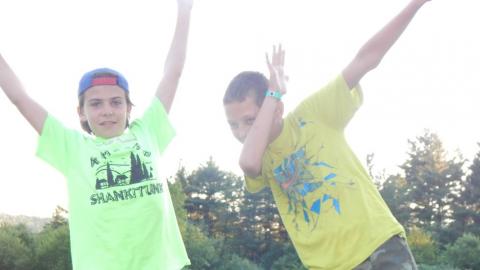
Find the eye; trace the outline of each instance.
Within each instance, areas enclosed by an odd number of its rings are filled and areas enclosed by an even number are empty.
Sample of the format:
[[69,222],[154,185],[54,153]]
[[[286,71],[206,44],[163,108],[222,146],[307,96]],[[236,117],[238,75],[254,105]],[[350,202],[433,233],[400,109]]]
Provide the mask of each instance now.
[[116,99],[112,101],[112,106],[116,106],[117,107],[122,105],[123,103],[123,101],[119,99]]
[[89,103],[89,107],[90,106],[95,108],[100,106],[101,104],[101,102],[99,101],[93,101]]
[[238,124],[236,123],[229,122],[229,125],[232,130],[237,129],[238,128]]
[[245,122],[246,124],[251,126],[255,122],[255,118],[249,118],[245,120]]

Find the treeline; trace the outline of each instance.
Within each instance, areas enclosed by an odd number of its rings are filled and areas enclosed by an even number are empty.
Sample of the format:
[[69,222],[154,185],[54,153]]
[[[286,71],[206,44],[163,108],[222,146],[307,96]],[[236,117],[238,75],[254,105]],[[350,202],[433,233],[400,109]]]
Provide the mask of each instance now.
[[16,225],[8,223],[0,224],[0,270],[61,270],[72,269],[70,253],[70,245],[68,223],[65,217],[66,212],[62,207],[57,207],[50,222],[46,224],[41,232],[35,233],[28,229],[25,224]]
[[[480,150],[471,162],[458,154],[453,156],[447,155],[437,134],[428,132],[410,141],[407,160],[400,166],[400,174],[390,175],[375,170],[373,154],[367,158],[368,169],[382,195],[394,214],[407,230],[408,240],[420,269],[428,270],[467,269],[480,270]],[[221,170],[212,159],[190,173],[181,167],[169,184],[183,238],[192,263],[186,270],[216,269],[225,270],[256,270],[264,269],[281,270],[304,269],[301,264],[292,246],[276,209],[270,192],[266,190],[258,194],[244,193],[242,177],[229,172]],[[0,269],[24,270],[37,269],[61,270],[71,269],[70,260],[67,220],[62,216],[62,210],[58,207],[52,219],[39,234],[30,232],[23,226],[4,225],[0,227]]]

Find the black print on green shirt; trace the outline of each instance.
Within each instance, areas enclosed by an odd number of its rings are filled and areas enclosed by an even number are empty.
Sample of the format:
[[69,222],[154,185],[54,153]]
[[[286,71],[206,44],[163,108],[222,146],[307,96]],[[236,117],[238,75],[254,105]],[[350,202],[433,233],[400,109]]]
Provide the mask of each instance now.
[[94,170],[95,178],[95,190],[101,190],[114,187],[131,185],[147,181],[154,180],[155,175],[151,158],[151,152],[142,149],[139,143],[133,142],[131,144],[126,141],[124,143],[120,144],[116,147],[111,147],[98,152],[98,154],[90,157],[90,167]]
[[163,193],[163,187],[161,183],[150,183],[152,184],[141,185],[130,188],[121,189],[119,190],[99,192],[95,193],[90,196],[90,205],[98,205],[103,204],[120,201],[130,200]]
[[[130,164],[120,164],[108,161],[107,157],[111,154],[107,152],[100,155],[106,160],[106,164],[100,165],[100,163],[97,158],[91,158],[91,165],[99,165],[96,169],[96,189],[99,190],[119,186],[124,186],[139,183],[145,181],[153,180],[153,169],[151,165],[151,161],[146,162],[141,159],[139,155],[132,152],[130,154]],[[149,155],[146,151],[145,155]]]
[[121,144],[117,147],[112,147],[108,150],[100,151],[97,155],[90,157],[90,166],[93,171],[95,176],[94,183],[97,192],[90,196],[90,204],[95,205],[127,200],[136,199],[152,195],[164,193],[162,183],[157,182],[154,170],[153,165],[151,152],[145,150],[137,143],[128,144],[128,140],[126,144]]

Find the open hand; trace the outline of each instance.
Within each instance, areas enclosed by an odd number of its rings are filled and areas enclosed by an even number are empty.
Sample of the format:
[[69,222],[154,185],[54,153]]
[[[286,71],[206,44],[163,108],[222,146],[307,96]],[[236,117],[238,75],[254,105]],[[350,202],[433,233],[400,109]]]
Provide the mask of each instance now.
[[279,91],[283,96],[287,92],[286,85],[288,79],[286,75],[285,77],[284,70],[285,51],[279,43],[278,47],[274,45],[272,50],[271,61],[270,60],[268,53],[266,53],[266,59],[270,74],[269,89],[275,91]]

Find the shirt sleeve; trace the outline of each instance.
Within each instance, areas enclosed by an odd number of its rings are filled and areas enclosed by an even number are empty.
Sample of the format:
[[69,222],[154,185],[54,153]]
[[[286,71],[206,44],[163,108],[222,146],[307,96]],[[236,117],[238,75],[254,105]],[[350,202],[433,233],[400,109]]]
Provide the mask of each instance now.
[[353,116],[356,111],[361,105],[363,101],[363,96],[361,87],[358,84],[355,88],[350,89],[342,75],[339,75],[324,87],[304,100],[295,110],[293,114],[300,115],[305,118],[304,121],[314,121],[319,120],[331,127],[338,130],[343,130]]
[[168,118],[168,115],[159,99],[155,97],[148,108],[144,113],[142,117],[134,121],[131,126],[131,130],[133,130],[136,132],[142,132],[144,135],[149,137],[151,141],[161,154],[166,148],[175,135],[175,131]]
[[245,187],[248,192],[252,193],[256,193],[262,191],[263,189],[268,187],[268,184],[262,175],[259,176],[255,178],[251,178],[245,175],[244,177],[245,179]]
[[82,137],[80,134],[74,130],[68,129],[58,120],[50,115],[48,115],[43,127],[39,139],[38,139],[36,155],[40,158],[48,163],[65,175],[67,171],[70,158],[67,153],[75,153],[75,148],[78,144],[74,142]]

